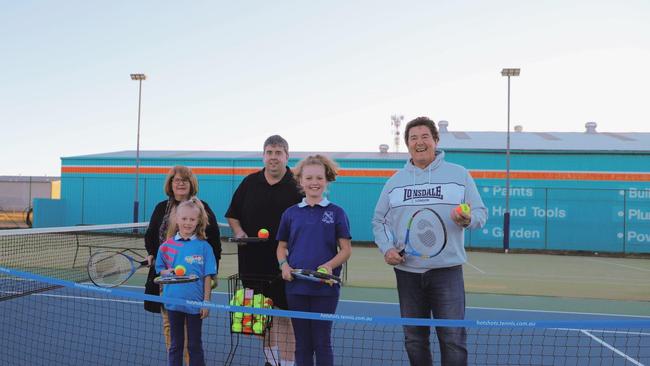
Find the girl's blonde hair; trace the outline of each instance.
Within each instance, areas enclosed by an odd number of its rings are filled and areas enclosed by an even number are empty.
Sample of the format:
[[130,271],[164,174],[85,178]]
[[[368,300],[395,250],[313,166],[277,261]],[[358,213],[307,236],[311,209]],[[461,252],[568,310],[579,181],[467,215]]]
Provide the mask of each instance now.
[[323,166],[325,171],[325,177],[327,182],[331,182],[335,181],[338,174],[338,167],[336,163],[327,157],[319,154],[309,156],[301,160],[293,170],[295,178],[300,188],[300,182],[303,172],[305,166],[316,165]]
[[176,214],[179,209],[185,207],[191,208],[197,210],[199,213],[197,226],[195,230],[195,235],[202,240],[207,240],[206,229],[208,222],[208,215],[201,200],[194,196],[187,200],[183,201],[173,208],[173,210],[169,217],[169,223],[167,233],[167,238],[171,238],[179,231],[176,219]]

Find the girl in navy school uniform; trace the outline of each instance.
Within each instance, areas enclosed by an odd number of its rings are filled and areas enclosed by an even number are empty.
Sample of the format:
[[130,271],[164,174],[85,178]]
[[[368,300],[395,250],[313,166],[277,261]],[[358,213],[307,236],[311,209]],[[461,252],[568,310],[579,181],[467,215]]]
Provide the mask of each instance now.
[[[339,276],[342,264],[348,260],[351,254],[351,238],[348,217],[342,208],[328,201],[324,196],[329,182],[334,182],[337,174],[335,163],[325,156],[315,155],[301,160],[293,171],[300,188],[304,191],[305,197],[301,202],[289,208],[283,213],[277,236],[278,242],[277,257],[283,278],[286,282],[286,291],[289,310],[322,313],[334,313],[338,303],[340,288],[310,281],[294,280],[291,271],[295,268],[316,270],[323,268],[329,273]],[[295,359],[297,366],[310,366],[314,364],[314,355],[318,366],[333,366],[333,355],[331,343],[331,322],[293,318],[292,322],[296,341]]]
[[[208,223],[208,216],[204,207],[199,199],[193,197],[178,205],[169,226],[168,235],[169,239],[160,246],[156,260],[156,272],[162,275],[168,274],[180,265],[185,267],[187,276],[193,274],[198,275],[200,280],[190,283],[163,285],[162,298],[175,298],[196,301],[210,301],[212,280],[217,272],[216,260],[212,248],[206,240],[205,230]],[[168,314],[170,324],[171,342],[168,353],[168,366],[182,366],[185,335],[184,323],[187,325],[187,336],[189,359],[189,366],[205,366],[201,337],[202,321],[209,313],[208,309],[189,306],[170,304],[165,304]]]

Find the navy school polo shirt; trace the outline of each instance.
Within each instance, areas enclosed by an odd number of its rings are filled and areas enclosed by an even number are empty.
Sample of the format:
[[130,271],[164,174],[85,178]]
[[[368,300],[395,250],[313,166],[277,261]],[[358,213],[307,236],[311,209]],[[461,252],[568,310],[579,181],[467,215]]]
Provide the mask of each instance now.
[[[276,240],[286,241],[288,245],[288,255],[287,260],[290,266],[295,269],[309,269],[316,270],[319,266],[334,257],[338,253],[337,238],[351,239],[348,217],[342,208],[324,199],[317,205],[309,206],[303,198],[302,202],[287,209],[282,216]],[[286,283],[286,290],[287,294],[326,296],[339,296],[339,286],[331,286],[309,281],[296,279]],[[339,277],[341,271],[341,267],[333,268],[333,273]]]

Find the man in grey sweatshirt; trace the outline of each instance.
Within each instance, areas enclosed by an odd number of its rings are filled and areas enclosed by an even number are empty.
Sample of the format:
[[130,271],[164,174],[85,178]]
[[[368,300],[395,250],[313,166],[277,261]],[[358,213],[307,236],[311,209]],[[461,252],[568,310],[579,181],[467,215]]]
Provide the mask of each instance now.
[[[405,129],[405,138],[410,157],[404,168],[395,173],[386,183],[376,206],[372,222],[375,243],[384,255],[385,262],[393,266],[396,276],[401,316],[409,318],[430,318],[432,314],[435,319],[465,319],[465,296],[462,266],[467,257],[464,247],[464,228],[483,228],[487,218],[487,212],[472,178],[466,168],[444,161],[444,151],[435,150],[439,139],[438,131],[433,121],[426,117],[419,117],[409,122]],[[436,327],[439,341],[442,365],[467,365],[466,328]],[[433,365],[429,339],[430,327],[414,326],[404,326],[406,349],[411,365]],[[470,205],[470,213],[455,210],[462,203]]]

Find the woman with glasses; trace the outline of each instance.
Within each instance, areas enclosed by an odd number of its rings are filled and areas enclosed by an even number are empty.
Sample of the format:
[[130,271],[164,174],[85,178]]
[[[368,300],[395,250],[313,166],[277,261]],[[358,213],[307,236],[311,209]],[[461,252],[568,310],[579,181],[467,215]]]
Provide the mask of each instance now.
[[[145,245],[148,255],[147,259],[150,265],[154,262],[161,244],[165,242],[168,228],[170,224],[170,219],[179,203],[197,195],[198,191],[198,183],[197,179],[189,168],[184,166],[175,166],[169,172],[165,180],[164,189],[167,199],[158,203],[155,208],[150,219],[148,228],[145,234]],[[220,233],[215,215],[206,202],[201,201],[208,216],[208,225],[206,229],[207,242],[211,245],[218,265],[221,255]],[[169,349],[171,339],[170,334],[169,320],[165,308],[158,302],[145,301],[144,306],[147,311],[162,314],[163,322],[163,331],[167,349]],[[152,282],[156,275],[155,268],[151,265],[145,288],[145,294],[154,295],[160,295],[160,286]],[[189,357],[186,349],[184,353],[186,361],[189,365]]]

